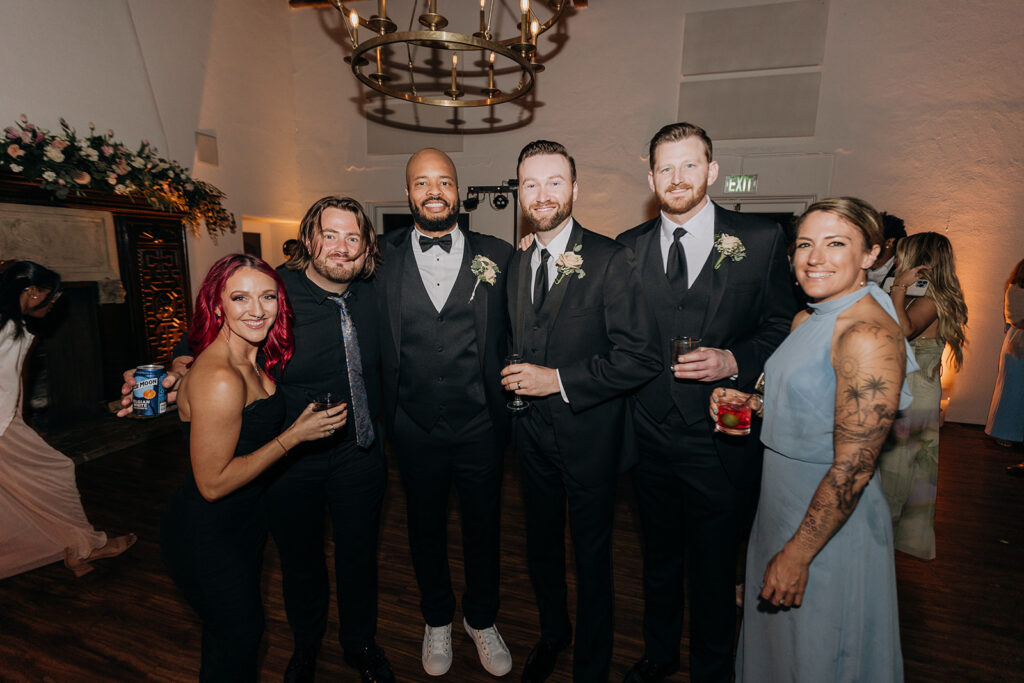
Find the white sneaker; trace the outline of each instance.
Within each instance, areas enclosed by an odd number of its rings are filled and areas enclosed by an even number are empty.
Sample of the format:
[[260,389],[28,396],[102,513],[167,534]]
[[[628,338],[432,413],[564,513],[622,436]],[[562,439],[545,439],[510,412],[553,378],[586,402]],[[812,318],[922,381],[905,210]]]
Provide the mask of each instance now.
[[422,662],[424,670],[431,676],[441,676],[448,672],[451,666],[453,658],[451,640],[452,624],[439,627],[432,627],[426,624],[422,650]]
[[512,658],[508,648],[494,624],[488,628],[480,630],[473,629],[464,618],[464,627],[467,633],[473,640],[476,646],[481,663],[486,671],[495,676],[503,676],[512,670]]

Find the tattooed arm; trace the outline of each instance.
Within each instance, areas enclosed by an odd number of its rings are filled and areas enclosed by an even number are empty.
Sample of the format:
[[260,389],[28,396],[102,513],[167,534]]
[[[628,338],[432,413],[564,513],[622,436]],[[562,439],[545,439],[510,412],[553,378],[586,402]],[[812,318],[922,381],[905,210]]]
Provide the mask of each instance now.
[[865,487],[874,473],[877,458],[896,414],[905,368],[905,350],[897,323],[883,313],[884,317],[849,322],[842,330],[838,323],[831,355],[837,381],[833,440],[834,450],[833,463],[816,490],[800,527],[779,553],[770,561],[765,574],[761,597],[781,606],[800,606],[806,585],[810,562],[852,514]]

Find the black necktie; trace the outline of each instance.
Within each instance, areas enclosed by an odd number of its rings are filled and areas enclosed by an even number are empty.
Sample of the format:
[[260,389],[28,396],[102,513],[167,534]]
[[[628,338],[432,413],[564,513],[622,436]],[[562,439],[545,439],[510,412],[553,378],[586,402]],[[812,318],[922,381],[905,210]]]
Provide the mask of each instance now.
[[547,249],[541,249],[540,254],[541,261],[536,270],[534,281],[534,291],[533,296],[535,311],[539,314],[548,290],[548,268],[547,264],[550,257],[550,254]]
[[682,237],[687,231],[681,227],[676,227],[673,233],[673,240],[668,252],[667,265],[667,276],[670,282],[674,285],[680,286],[684,290],[688,288],[688,277],[686,259],[684,250],[680,242]]
[[444,251],[450,253],[452,245],[452,237],[450,233],[440,237],[433,237],[419,236],[419,243],[421,250],[425,252],[434,245],[440,246]]

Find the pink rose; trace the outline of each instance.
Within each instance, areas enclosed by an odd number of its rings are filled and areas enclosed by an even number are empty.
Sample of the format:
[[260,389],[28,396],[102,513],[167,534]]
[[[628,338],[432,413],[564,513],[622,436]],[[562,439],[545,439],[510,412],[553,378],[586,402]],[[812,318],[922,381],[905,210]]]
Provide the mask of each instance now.
[[74,182],[80,185],[86,185],[90,183],[91,177],[88,172],[82,171],[73,178]]
[[19,117],[19,118],[23,123],[27,123],[28,121],[27,115],[23,114],[22,113]]
[[7,149],[7,154],[11,157],[16,159],[17,158],[24,155],[25,151],[16,144],[10,144]]
[[6,137],[9,139],[21,139],[21,132],[13,126],[9,126],[4,129]]
[[106,145],[101,146],[101,151],[104,156],[109,156],[113,153],[114,149],[112,146]]
[[116,174],[111,172],[112,173],[108,173],[106,177],[109,184],[116,185],[118,178]]
[[55,138],[49,145],[53,147],[58,150],[63,150],[68,146],[68,142],[65,140],[59,138]]

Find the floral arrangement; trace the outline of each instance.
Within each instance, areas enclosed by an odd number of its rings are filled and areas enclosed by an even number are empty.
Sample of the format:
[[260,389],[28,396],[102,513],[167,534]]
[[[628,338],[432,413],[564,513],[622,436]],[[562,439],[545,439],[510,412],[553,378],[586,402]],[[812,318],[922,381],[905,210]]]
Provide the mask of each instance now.
[[501,271],[495,262],[484,255],[475,255],[471,263],[471,272],[475,275],[477,279],[474,285],[469,302],[473,301],[477,288],[481,282],[485,282],[489,285],[494,286],[497,276]]
[[157,149],[144,139],[135,152],[114,139],[113,130],[98,135],[90,122],[88,135],[80,137],[64,119],[60,119],[62,132],[55,135],[31,123],[23,113],[15,125],[5,128],[0,150],[0,168],[40,182],[40,187],[63,201],[71,193],[82,197],[86,189],[131,197],[142,195],[154,209],[182,213],[187,226],[197,235],[202,221],[212,236],[236,229],[235,217],[221,206],[224,193],[211,184],[192,178],[187,169],[176,162],[159,157]]
[[583,258],[579,253],[582,247],[582,244],[576,244],[571,251],[567,251],[557,257],[556,262],[556,267],[558,275],[554,284],[557,285],[567,276],[571,277],[574,273],[580,279],[584,278],[586,274],[582,267],[583,263]]
[[745,258],[746,254],[745,247],[739,238],[724,233],[720,233],[715,236],[714,246],[719,255],[714,266],[715,270],[719,269],[726,257],[730,258],[733,262],[737,262]]

